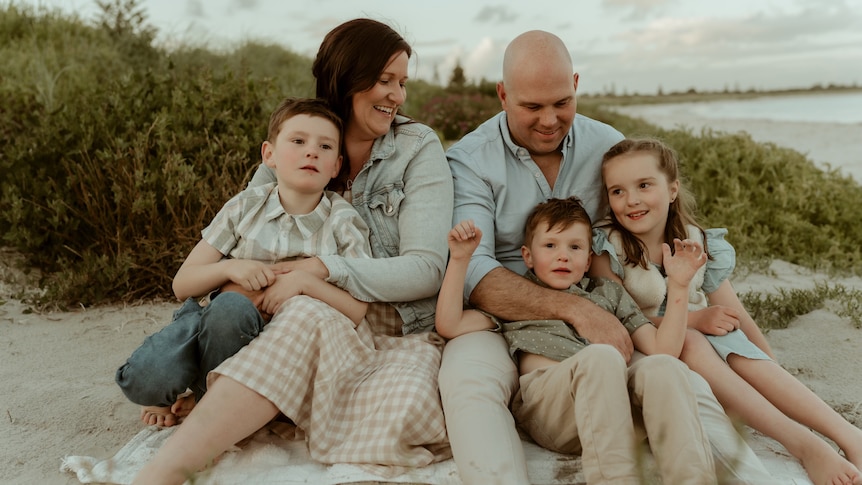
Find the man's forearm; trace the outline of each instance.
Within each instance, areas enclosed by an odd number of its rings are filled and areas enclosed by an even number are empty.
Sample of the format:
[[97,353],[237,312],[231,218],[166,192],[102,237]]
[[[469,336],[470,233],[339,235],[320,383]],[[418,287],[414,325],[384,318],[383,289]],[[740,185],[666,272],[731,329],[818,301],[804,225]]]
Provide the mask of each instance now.
[[471,304],[502,319],[511,321],[541,319],[558,319],[577,326],[582,314],[588,313],[586,306],[596,307],[595,305],[581,297],[549,288],[544,288],[505,268],[496,268],[487,274],[474,289],[470,297]]

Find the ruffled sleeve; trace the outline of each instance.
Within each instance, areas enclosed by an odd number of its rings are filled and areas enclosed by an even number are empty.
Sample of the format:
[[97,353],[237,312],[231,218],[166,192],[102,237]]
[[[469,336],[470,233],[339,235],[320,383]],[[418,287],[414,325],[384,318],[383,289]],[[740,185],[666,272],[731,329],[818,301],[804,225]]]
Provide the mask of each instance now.
[[722,282],[730,277],[735,267],[736,259],[736,255],[735,250],[731,244],[724,239],[728,231],[724,228],[705,229],[707,246],[711,259],[707,261],[702,289],[704,293],[708,294],[717,290]]
[[613,245],[608,238],[608,234],[609,228],[595,227],[592,231],[592,238],[593,254],[600,255],[606,252],[610,257],[611,268],[612,272],[622,280],[624,277],[624,269]]

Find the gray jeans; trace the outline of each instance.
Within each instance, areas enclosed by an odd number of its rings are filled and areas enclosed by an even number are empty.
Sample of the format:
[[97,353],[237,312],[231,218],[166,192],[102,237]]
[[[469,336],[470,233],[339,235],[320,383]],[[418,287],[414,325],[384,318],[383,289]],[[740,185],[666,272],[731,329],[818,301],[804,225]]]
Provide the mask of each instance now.
[[198,401],[205,392],[207,374],[259,335],[265,324],[258,311],[249,299],[239,293],[227,292],[218,295],[205,307],[201,307],[195,299],[188,298],[174,314],[172,322],[160,331],[147,337],[142,344],[116,372],[115,380],[129,400],[137,404],[147,406],[171,406],[180,394],[191,388]]

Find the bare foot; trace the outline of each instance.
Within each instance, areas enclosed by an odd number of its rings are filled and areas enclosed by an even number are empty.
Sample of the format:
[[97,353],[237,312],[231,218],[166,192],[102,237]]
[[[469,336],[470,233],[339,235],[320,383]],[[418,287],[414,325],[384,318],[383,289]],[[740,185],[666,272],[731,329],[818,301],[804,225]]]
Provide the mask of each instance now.
[[839,445],[848,461],[852,463],[862,472],[862,430],[854,426],[852,429],[852,433],[854,436]]
[[181,420],[189,414],[196,404],[196,400],[193,393],[188,393],[180,396],[177,400],[170,408],[170,412]]
[[862,481],[862,476],[858,468],[838,454],[827,443],[823,442],[814,449],[808,450],[804,455],[799,457],[809,477],[815,485],[859,485]]
[[149,425],[155,425],[161,427],[169,427],[174,426],[179,423],[179,418],[171,412],[171,407],[145,406],[141,410],[141,419],[144,424]]
[[171,427],[181,423],[184,418],[191,412],[196,403],[194,395],[190,393],[180,396],[174,404],[170,407],[150,406],[143,406],[141,412],[141,419],[144,424],[149,425],[155,425],[161,427]]

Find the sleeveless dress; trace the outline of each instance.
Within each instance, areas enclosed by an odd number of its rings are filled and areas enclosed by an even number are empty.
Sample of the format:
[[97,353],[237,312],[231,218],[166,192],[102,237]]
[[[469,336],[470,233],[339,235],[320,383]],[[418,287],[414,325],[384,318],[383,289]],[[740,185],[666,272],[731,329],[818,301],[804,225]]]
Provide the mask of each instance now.
[[[610,257],[612,271],[622,280],[625,288],[637,303],[646,316],[663,316],[666,304],[666,296],[667,282],[660,266],[651,263],[649,269],[623,264],[625,254],[619,233],[608,226],[599,226],[593,230],[593,250],[598,255],[607,252]],[[735,266],[735,250],[724,238],[728,231],[723,228],[705,229],[707,247],[711,257],[704,266],[700,268],[692,280],[689,290],[689,311],[701,310],[708,306],[706,294],[716,291],[722,282],[729,278]],[[722,336],[704,335],[716,351],[726,361],[729,354],[736,354],[750,359],[771,360],[769,356],[749,340],[742,330],[737,329]],[[688,238],[704,243],[701,233],[695,226],[688,226]]]

